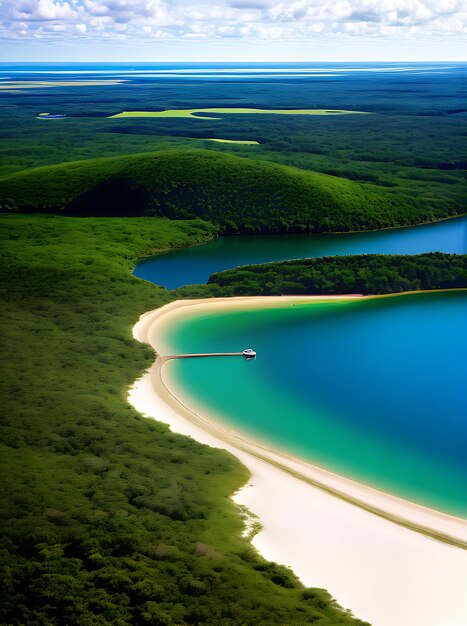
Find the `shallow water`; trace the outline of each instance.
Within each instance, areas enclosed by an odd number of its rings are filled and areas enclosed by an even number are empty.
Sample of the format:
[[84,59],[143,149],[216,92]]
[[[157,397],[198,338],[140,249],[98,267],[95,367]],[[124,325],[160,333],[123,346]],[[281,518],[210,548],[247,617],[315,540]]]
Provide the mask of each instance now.
[[467,510],[467,422],[465,418],[465,396],[467,332],[464,322],[467,314],[467,294],[463,292],[412,295],[367,301],[308,304],[269,310],[236,312],[221,315],[205,314],[172,327],[167,338],[174,352],[236,351],[251,346],[258,351],[258,359],[248,362],[240,357],[172,361],[164,365],[180,384],[185,401],[207,407],[234,428],[308,460],[376,487],[453,514],[465,514]]
[[301,258],[340,255],[377,253],[384,254],[417,254],[427,252],[441,252],[462,254],[467,252],[467,216],[433,224],[406,228],[360,233],[333,235],[286,235],[240,236],[222,237],[203,245],[161,254],[139,262],[135,267],[134,275],[171,289],[184,285],[206,283],[212,273],[247,264]]

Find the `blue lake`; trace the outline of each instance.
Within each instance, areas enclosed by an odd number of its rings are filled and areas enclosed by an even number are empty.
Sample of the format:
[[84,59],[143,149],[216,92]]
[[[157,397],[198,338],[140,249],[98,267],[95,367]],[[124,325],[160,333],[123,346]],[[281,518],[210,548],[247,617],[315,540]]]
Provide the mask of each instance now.
[[242,265],[299,258],[357,254],[417,254],[426,252],[467,253],[467,216],[432,224],[406,228],[359,233],[324,235],[277,235],[221,237],[203,245],[161,254],[138,262],[134,270],[134,275],[171,289],[184,285],[206,283],[212,273]]

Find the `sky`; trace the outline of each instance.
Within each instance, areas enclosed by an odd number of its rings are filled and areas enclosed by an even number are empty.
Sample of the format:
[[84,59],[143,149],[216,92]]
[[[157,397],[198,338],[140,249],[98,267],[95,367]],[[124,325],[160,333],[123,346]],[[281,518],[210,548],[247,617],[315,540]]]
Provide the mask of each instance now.
[[280,0],[0,0],[0,53],[3,61],[147,61],[412,61],[467,61],[467,0]]

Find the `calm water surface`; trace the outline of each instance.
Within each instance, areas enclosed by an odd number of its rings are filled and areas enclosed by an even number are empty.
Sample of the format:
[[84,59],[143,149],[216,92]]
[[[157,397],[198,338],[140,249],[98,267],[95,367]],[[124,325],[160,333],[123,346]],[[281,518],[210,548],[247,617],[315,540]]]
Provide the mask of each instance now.
[[221,237],[204,245],[161,254],[139,262],[135,267],[134,275],[171,289],[184,285],[206,283],[212,273],[247,264],[302,258],[339,255],[381,253],[379,254],[417,254],[426,252],[467,253],[467,216],[434,224],[400,229],[353,234],[331,235],[277,235]]
[[467,513],[467,421],[465,417],[465,397],[467,333],[467,294],[462,292],[407,296],[349,303],[308,304],[278,309],[206,315],[185,321],[170,330],[169,340],[175,352],[235,351],[252,346],[258,351],[257,360],[247,362],[242,358],[215,358],[172,361],[165,365],[181,385],[182,393],[192,406],[208,407],[235,428],[333,470],[410,499],[456,514]]

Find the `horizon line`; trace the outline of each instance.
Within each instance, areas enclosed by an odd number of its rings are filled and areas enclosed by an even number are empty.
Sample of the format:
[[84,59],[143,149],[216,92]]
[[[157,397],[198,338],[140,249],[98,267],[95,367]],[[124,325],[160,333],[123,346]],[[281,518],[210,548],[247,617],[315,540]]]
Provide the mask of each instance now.
[[53,63],[57,65],[64,65],[76,63],[91,64],[105,63],[118,65],[123,64],[136,64],[151,63],[178,64],[183,63],[190,64],[209,63],[213,65],[220,65],[238,63],[254,65],[262,64],[285,63],[355,63],[370,65],[380,63],[392,63],[396,64],[413,63],[427,64],[440,63],[448,63],[467,64],[467,60],[450,60],[442,59],[433,61],[425,60],[407,60],[403,61],[389,60],[370,61],[352,60],[333,60],[327,61],[319,60],[290,60],[284,61],[280,60],[270,61],[245,61],[241,60],[221,61],[211,61],[207,60],[191,61],[186,60],[174,61],[150,60],[140,61],[108,61],[104,60],[98,61],[87,61],[83,60],[65,61],[46,60],[36,61],[29,60],[17,61],[6,61],[0,62],[0,65],[17,64],[21,64],[28,63],[32,64]]

